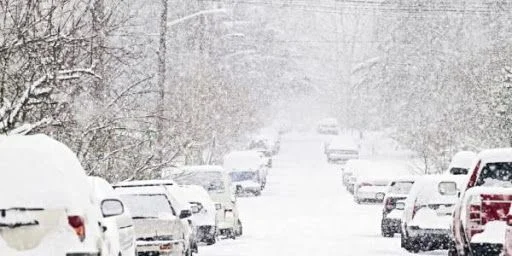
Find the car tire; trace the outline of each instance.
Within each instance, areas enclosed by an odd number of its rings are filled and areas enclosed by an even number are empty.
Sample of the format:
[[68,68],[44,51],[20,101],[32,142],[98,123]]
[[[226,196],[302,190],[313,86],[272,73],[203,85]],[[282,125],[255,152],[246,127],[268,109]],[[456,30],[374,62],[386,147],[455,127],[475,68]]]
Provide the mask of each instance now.
[[394,237],[394,232],[391,232],[389,229],[385,228],[381,228],[381,233],[383,237],[391,238]]
[[240,237],[241,236],[243,235],[243,228],[242,224],[240,220],[238,220],[238,232],[237,230],[236,235]]
[[206,239],[206,241],[205,241],[207,246],[210,246],[215,244],[216,243],[216,239],[217,238],[214,237]]

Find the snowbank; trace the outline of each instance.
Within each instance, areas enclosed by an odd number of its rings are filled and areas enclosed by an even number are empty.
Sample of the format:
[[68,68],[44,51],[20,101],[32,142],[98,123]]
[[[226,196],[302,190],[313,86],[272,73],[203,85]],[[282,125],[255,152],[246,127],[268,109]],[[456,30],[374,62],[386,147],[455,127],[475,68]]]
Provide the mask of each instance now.
[[484,231],[481,233],[475,234],[471,239],[471,243],[491,243],[504,244],[505,238],[505,233],[507,225],[504,221],[492,221],[487,223],[484,227]]

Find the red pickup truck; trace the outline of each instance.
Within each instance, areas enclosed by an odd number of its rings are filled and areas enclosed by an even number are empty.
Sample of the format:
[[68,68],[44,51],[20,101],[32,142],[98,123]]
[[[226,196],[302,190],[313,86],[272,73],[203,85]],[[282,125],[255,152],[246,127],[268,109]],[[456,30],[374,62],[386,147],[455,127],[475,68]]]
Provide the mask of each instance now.
[[473,255],[500,255],[503,249],[503,243],[505,239],[505,233],[507,217],[512,203],[512,148],[494,149],[482,151],[478,156],[472,171],[466,188],[462,193],[459,203],[453,214],[452,233],[452,244],[448,254],[452,256]]

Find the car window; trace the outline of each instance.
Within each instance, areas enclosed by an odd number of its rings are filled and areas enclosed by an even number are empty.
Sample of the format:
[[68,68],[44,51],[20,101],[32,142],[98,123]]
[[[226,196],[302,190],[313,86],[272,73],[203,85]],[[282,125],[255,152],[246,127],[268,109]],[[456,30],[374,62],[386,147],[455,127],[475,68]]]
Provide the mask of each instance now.
[[257,174],[256,172],[252,172],[246,171],[248,172],[231,172],[230,175],[232,181],[235,182],[245,181],[252,180],[257,180]]
[[168,199],[165,195],[161,194],[122,194],[121,197],[126,207],[130,210],[132,217],[136,218],[138,217],[153,218],[157,218],[163,213],[171,213],[174,215],[176,215]]
[[397,182],[392,182],[389,189],[389,193],[396,194],[408,194],[410,191],[414,183],[413,181],[399,181]]
[[489,163],[485,165],[482,169],[480,173],[477,181],[476,186],[499,187],[512,187],[512,162],[502,162],[498,163]]
[[456,175],[467,175],[469,171],[467,168],[461,168],[453,167],[455,168],[451,168],[449,172],[451,173],[449,174]]

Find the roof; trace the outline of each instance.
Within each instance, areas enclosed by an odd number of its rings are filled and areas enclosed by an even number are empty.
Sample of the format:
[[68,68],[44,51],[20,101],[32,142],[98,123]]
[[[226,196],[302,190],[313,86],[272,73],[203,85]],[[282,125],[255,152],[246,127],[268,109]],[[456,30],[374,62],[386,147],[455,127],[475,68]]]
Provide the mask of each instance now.
[[115,187],[138,187],[147,186],[166,185],[174,185],[177,183],[176,182],[170,179],[165,179],[167,180],[139,180],[135,181],[121,182],[114,185],[112,186]]
[[478,159],[480,159],[484,162],[486,163],[499,162],[512,162],[512,148],[497,148],[495,149],[489,149],[481,151],[478,155]]
[[183,166],[179,168],[183,171],[190,172],[223,172],[225,171],[223,167],[222,166],[212,165],[198,165],[194,166],[190,165],[191,166],[187,165],[188,166]]
[[138,187],[114,187],[116,192],[117,193],[122,195],[123,194],[163,194],[167,195],[168,192],[164,186],[142,186]]
[[[87,202],[89,202],[90,190],[85,172],[74,152],[65,145],[45,135],[33,135],[27,136],[17,135],[0,136],[0,170],[2,170],[2,177],[0,181],[0,193],[4,195],[0,201],[0,208],[8,208],[16,206],[44,207],[76,209],[78,211],[87,207]],[[62,191],[73,191],[73,193],[66,193]]]
[[451,161],[449,165],[449,169],[454,168],[465,168],[467,169],[472,167],[472,165],[477,157],[477,153],[470,151],[460,151],[453,156]]

